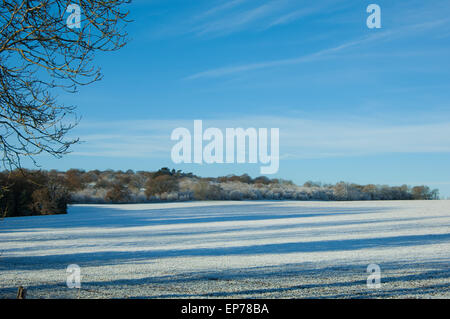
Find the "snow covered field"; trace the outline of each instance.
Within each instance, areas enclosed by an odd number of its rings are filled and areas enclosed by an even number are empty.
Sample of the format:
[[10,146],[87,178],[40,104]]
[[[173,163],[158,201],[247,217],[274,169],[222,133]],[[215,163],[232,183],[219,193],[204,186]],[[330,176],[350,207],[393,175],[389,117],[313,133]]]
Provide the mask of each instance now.
[[[346,298],[365,297],[407,298],[450,297],[450,201],[407,201],[403,202],[199,202],[164,204],[104,205],[79,205],[70,207],[68,215],[11,218],[0,221],[0,298],[13,298],[19,285],[28,287],[28,298],[197,298],[205,297],[228,298],[293,298],[316,297]],[[66,266],[77,263],[81,268],[82,289],[68,289],[66,285]],[[366,268],[371,262],[381,266],[381,289],[369,289],[366,284],[367,277]]]

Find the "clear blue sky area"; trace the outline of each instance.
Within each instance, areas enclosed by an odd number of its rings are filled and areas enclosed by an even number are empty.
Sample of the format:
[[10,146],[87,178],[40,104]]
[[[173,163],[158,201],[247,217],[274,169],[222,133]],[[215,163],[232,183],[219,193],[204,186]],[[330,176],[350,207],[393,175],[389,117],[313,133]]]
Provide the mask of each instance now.
[[[117,52],[96,55],[95,63],[102,67],[104,77],[102,81],[80,89],[78,93],[59,96],[66,105],[77,105],[82,121],[70,134],[80,137],[84,142],[73,147],[72,153],[60,160],[41,155],[37,160],[44,169],[112,169],[155,170],[163,166],[190,171],[203,176],[249,173],[258,176],[260,164],[174,164],[171,160],[170,151],[175,142],[170,140],[171,131],[179,126],[193,130],[193,120],[202,119],[204,127],[263,127],[280,129],[280,170],[275,176],[291,180],[300,184],[307,180],[331,183],[343,180],[360,183],[391,184],[425,184],[439,189],[444,197],[450,196],[450,6],[449,0],[373,1],[326,0],[314,1],[284,0],[264,1],[248,0],[146,1],[133,1],[129,7],[133,21],[128,27],[131,40],[128,46]],[[366,8],[371,2],[381,6],[381,29],[368,29]]]

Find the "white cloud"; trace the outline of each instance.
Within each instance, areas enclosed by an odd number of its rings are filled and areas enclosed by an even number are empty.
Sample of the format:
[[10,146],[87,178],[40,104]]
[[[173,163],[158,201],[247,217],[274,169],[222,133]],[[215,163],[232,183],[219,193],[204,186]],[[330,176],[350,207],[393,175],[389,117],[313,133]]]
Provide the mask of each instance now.
[[343,0],[323,0],[319,6],[315,4],[305,3],[289,0],[270,0],[260,1],[238,0],[213,2],[211,6],[196,14],[188,18],[182,19],[183,23],[177,23],[178,34],[192,34],[203,37],[218,37],[249,30],[258,31],[263,31],[278,25],[291,23],[305,16],[317,13],[327,5],[332,7]]
[[235,66],[229,66],[212,69],[193,74],[184,78],[187,80],[193,80],[205,78],[216,78],[239,73],[276,67],[292,65],[316,61],[321,58],[331,57],[335,54],[350,48],[356,47],[368,43],[372,43],[378,40],[393,40],[399,37],[406,36],[413,36],[418,33],[439,27],[449,22],[450,19],[444,19],[440,20],[424,22],[422,23],[404,26],[393,30],[384,31],[380,32],[343,43],[337,46],[322,50],[306,55],[294,58],[265,61],[257,63],[244,64]]
[[389,31],[384,33],[381,33],[371,36],[364,37],[354,41],[350,41],[334,47],[318,51],[317,52],[299,57],[288,59],[283,59],[242,65],[238,66],[224,67],[209,70],[191,75],[184,79],[191,80],[206,78],[214,78],[249,71],[261,69],[305,63],[315,61],[323,57],[326,57],[331,54],[337,53],[347,48],[378,39],[390,35]]
[[299,10],[295,10],[293,11],[276,18],[269,24],[267,28],[280,25],[287,24],[297,20],[300,18],[308,16],[312,14],[320,12],[321,8],[323,7],[311,7],[309,8],[304,8]]
[[[259,128],[280,128],[280,150],[282,159],[320,158],[329,157],[343,157],[395,153],[450,153],[450,122],[440,122],[421,124],[400,125],[377,123],[370,119],[361,118],[356,120],[338,121],[309,120],[290,117],[244,117],[239,119],[203,120],[204,128],[215,127],[222,129],[239,127],[246,128],[252,127]],[[174,143],[170,138],[171,131],[178,127],[185,127],[193,131],[193,120],[139,120],[97,124],[97,134],[92,135],[88,134],[80,136],[86,142],[77,146],[73,155],[137,158],[170,158],[170,151]],[[121,128],[118,133],[116,128]]]
[[276,10],[276,2],[265,4],[258,7],[249,9],[243,12],[236,13],[232,15],[225,17],[221,19],[210,21],[193,29],[198,36],[199,35],[216,34],[214,35],[227,34],[239,30],[247,25],[252,23],[257,20],[267,16],[275,10]]
[[196,21],[198,19],[203,19],[222,12],[229,10],[242,4],[246,2],[246,0],[226,0],[226,1],[211,8],[200,14],[195,17]]

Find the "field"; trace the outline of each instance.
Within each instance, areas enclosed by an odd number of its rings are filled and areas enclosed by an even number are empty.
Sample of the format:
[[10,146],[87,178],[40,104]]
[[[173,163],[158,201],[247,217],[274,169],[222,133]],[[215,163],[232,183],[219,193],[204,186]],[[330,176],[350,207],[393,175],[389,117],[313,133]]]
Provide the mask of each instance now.
[[[310,202],[257,201],[253,202],[198,202],[162,204],[104,205],[72,205],[67,215],[41,216],[3,219],[0,223],[0,298],[13,298],[20,284],[28,289],[28,298],[309,298],[313,297],[338,298],[450,298],[450,201]],[[70,263],[81,266],[81,289],[69,289],[66,285],[66,268]],[[367,267],[371,263],[381,267],[381,288],[377,289],[367,287]]]

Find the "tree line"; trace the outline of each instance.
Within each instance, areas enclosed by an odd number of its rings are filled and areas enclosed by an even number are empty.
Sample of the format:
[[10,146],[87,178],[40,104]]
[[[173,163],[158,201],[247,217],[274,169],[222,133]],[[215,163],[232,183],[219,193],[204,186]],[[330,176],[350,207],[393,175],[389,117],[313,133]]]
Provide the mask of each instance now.
[[280,179],[273,179],[263,176],[253,178],[246,174],[238,176],[233,175],[210,178],[201,177],[173,169],[163,168],[155,172],[141,171],[132,171],[94,170],[88,171],[73,169],[64,172],[53,170],[49,171],[39,170],[19,170],[0,172],[0,207],[4,217],[55,214],[67,213],[67,204],[108,203],[135,203],[200,200],[320,200],[324,201],[385,200],[432,200],[439,199],[439,193],[437,189],[432,190],[427,186],[415,186],[361,185],[344,182],[333,184],[323,184],[309,181],[300,186],[291,181]]

